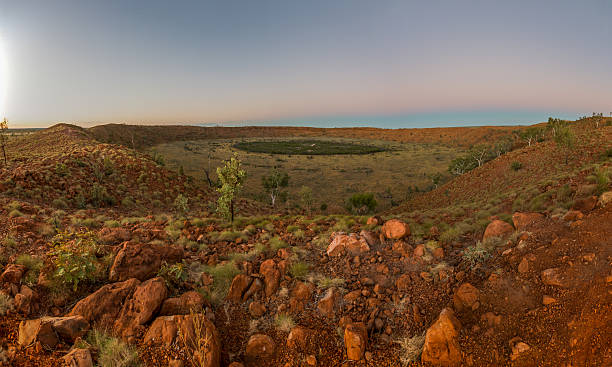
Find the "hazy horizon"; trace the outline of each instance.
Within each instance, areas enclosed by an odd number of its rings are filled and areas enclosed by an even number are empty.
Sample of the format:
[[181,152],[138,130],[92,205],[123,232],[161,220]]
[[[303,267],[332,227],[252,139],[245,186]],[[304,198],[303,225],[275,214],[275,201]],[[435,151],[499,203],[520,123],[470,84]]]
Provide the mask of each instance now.
[[276,1],[183,1],[177,3],[158,0],[108,1],[59,0],[53,2],[37,0],[19,2],[0,0],[0,117],[7,116],[12,127],[46,127],[60,121],[89,125],[106,123],[183,124],[339,124],[343,126],[424,127],[440,126],[526,124],[545,120],[549,116],[572,118],[601,111],[607,116],[612,109],[612,48],[606,47],[612,35],[612,3],[594,0],[582,2],[565,1],[463,2],[450,1],[414,2],[392,0],[379,2],[352,0],[298,2]]

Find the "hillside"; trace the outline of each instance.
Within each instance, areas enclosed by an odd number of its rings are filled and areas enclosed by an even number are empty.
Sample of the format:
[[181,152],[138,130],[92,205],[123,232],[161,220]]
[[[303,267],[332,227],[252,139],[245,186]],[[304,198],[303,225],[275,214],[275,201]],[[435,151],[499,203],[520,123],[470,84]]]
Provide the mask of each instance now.
[[[612,264],[612,185],[611,125],[594,126],[589,119],[571,124],[577,140],[569,160],[549,139],[506,153],[432,191],[418,194],[394,210],[377,215],[299,214],[290,212],[272,215],[255,203],[243,201],[233,224],[214,214],[214,194],[199,181],[170,171],[149,156],[125,146],[99,142],[92,130],[61,125],[10,140],[10,165],[0,169],[0,363],[16,366],[205,366],[209,367],[308,366],[606,366],[612,364]],[[188,198],[188,208],[180,208],[173,203],[179,194]],[[517,170],[510,167],[514,161],[523,163]]]
[[99,141],[124,145],[129,147],[142,148],[175,141],[182,141],[212,139],[222,139],[248,137],[331,137],[382,140],[401,142],[443,144],[465,147],[484,141],[494,141],[522,128],[520,127],[499,127],[495,126],[409,129],[346,128],[277,127],[254,126],[242,127],[208,127],[186,126],[155,126],[108,124],[93,127],[87,130]]

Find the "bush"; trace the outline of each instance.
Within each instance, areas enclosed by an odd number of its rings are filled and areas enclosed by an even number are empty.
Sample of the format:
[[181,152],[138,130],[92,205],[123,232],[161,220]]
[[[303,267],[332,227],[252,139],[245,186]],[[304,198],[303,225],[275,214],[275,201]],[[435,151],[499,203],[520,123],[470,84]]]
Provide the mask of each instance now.
[[425,335],[418,335],[411,337],[406,337],[396,341],[400,346],[400,361],[403,366],[407,366],[414,362],[419,361],[423,348],[425,340]]
[[219,264],[215,266],[206,266],[205,270],[213,279],[213,283],[210,290],[206,295],[211,303],[216,304],[220,304],[226,297],[233,278],[241,272],[236,267],[232,261],[224,264]]
[[97,244],[95,240],[95,235],[91,232],[78,232],[72,233],[64,232],[60,232],[53,238],[52,242],[54,249],[52,253],[55,257],[54,262],[56,268],[55,272],[55,276],[61,283],[71,286],[74,291],[77,290],[79,283],[94,279],[97,270],[96,266],[97,258],[95,254],[97,249]]
[[278,330],[289,333],[292,330],[295,325],[295,323],[290,315],[283,313],[281,313],[276,315],[274,322],[275,325]]
[[140,360],[136,349],[117,338],[110,336],[99,330],[92,330],[87,337],[87,341],[92,347],[98,351],[98,365],[101,367],[135,367],[140,366]]
[[309,265],[303,262],[298,262],[290,264],[289,272],[293,278],[300,279],[304,279],[308,273],[309,271]]
[[176,198],[174,202],[174,206],[178,214],[183,215],[187,213],[189,209],[188,204],[188,199],[181,194],[179,194]]
[[517,171],[521,169],[522,167],[522,163],[517,161],[515,161],[511,163],[511,166],[512,170]]
[[351,195],[347,202],[347,209],[351,212],[359,214],[365,214],[374,211],[377,205],[377,202],[372,193],[359,193]]
[[271,249],[275,250],[275,251],[279,249],[288,247],[288,244],[279,237],[277,236],[276,236],[270,239],[270,245]]
[[186,267],[184,263],[178,263],[171,265],[164,262],[158,271],[157,276],[162,277],[169,288],[176,288],[180,286],[187,278],[187,271]]

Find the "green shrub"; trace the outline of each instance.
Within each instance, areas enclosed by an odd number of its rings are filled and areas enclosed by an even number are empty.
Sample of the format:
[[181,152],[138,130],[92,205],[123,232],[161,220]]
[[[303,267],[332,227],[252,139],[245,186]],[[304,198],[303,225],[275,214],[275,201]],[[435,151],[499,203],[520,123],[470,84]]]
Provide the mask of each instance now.
[[279,330],[287,333],[291,331],[295,325],[295,323],[290,315],[284,313],[280,313],[275,316],[274,323],[277,329]]
[[184,263],[177,263],[170,265],[164,262],[158,271],[157,276],[162,277],[169,288],[176,288],[180,286],[187,278],[187,271],[186,267]]
[[176,198],[174,202],[174,206],[177,213],[181,215],[185,215],[189,210],[188,203],[188,199],[180,193]]
[[109,335],[99,330],[95,329],[88,333],[87,341],[92,347],[98,351],[98,366],[103,367],[139,367],[141,364],[136,348],[129,345],[117,338]]
[[354,213],[360,214],[364,214],[372,212],[377,207],[377,202],[372,193],[359,193],[351,195],[347,202],[347,210]]
[[213,278],[213,283],[209,292],[204,296],[207,296],[210,302],[216,305],[220,304],[226,297],[233,278],[240,273],[233,262],[227,262],[227,263],[214,266],[207,266],[203,269]]
[[289,268],[289,272],[293,278],[300,279],[304,279],[308,274],[310,269],[309,265],[303,262],[296,262],[291,264]]
[[288,247],[288,244],[279,237],[278,236],[274,236],[276,237],[271,238],[269,242],[270,246],[271,249],[275,251],[279,249]]
[[72,233],[64,232],[60,232],[53,238],[52,243],[54,247],[52,254],[54,256],[55,272],[55,278],[65,285],[71,286],[74,291],[77,290],[79,283],[94,279],[96,274],[96,265],[97,259],[96,255],[97,245],[95,238],[95,234],[91,232],[76,232]]
[[515,161],[511,163],[511,168],[512,170],[517,171],[521,169],[522,167],[522,163],[517,161]]
[[344,279],[340,278],[331,278],[323,276],[324,277],[320,277],[317,281],[317,287],[323,289],[325,289],[333,287],[342,287],[344,286],[346,282]]
[[16,217],[22,217],[23,215],[24,214],[17,209],[14,209],[9,212],[9,217],[13,218]]

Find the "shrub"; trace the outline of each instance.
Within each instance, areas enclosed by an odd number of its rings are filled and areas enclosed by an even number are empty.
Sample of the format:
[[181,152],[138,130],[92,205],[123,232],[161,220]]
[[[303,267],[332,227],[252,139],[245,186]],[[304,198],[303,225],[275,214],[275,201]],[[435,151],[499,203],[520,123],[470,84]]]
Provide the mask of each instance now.
[[220,186],[217,190],[220,195],[217,202],[217,212],[221,214],[227,220],[234,221],[235,211],[235,207],[234,205],[235,199],[241,188],[246,178],[246,172],[241,167],[241,162],[236,157],[232,157],[223,167],[218,167],[217,170]]
[[275,318],[274,323],[277,329],[284,332],[290,332],[293,328],[295,325],[295,323],[290,315],[284,313],[280,313],[275,316]]
[[181,194],[179,194],[176,198],[174,202],[174,206],[177,213],[181,215],[185,215],[187,213],[189,209],[188,204],[188,199]]
[[599,195],[606,191],[608,188],[610,184],[610,180],[608,171],[606,169],[600,168],[601,169],[597,169],[594,173],[595,179],[595,183],[597,186],[596,193]]
[[95,349],[98,351],[98,365],[101,367],[136,367],[141,365],[140,360],[136,349],[117,338],[108,335],[100,330],[94,329],[88,334],[87,339],[88,343]]
[[425,340],[425,335],[416,335],[412,337],[405,337],[395,342],[400,345],[400,361],[403,366],[407,366],[419,360],[422,352]]
[[213,283],[210,291],[207,295],[212,304],[219,304],[224,300],[226,296],[232,281],[235,276],[241,272],[236,267],[232,261],[224,264],[219,264],[215,266],[206,266],[205,270],[213,279]]
[[97,247],[95,236],[92,232],[76,232],[72,233],[64,232],[60,232],[53,238],[52,242],[54,249],[52,253],[55,257],[54,262],[56,269],[55,276],[61,283],[71,286],[75,292],[81,282],[94,279],[96,272],[96,262],[97,258],[95,255]]
[[522,163],[517,161],[515,161],[511,163],[511,166],[512,170],[517,171],[521,169],[522,167]]
[[22,217],[23,215],[24,214],[17,209],[14,209],[9,212],[9,217],[13,218],[16,217]]
[[169,288],[176,288],[180,286],[187,278],[187,271],[186,267],[184,263],[178,263],[170,265],[164,262],[158,271],[157,276],[162,277]]
[[270,239],[270,248],[275,251],[279,249],[288,247],[288,244],[279,237],[277,236],[276,236]]
[[373,211],[377,205],[377,202],[372,193],[359,193],[351,195],[347,202],[347,209],[351,212],[359,214],[365,214]]
[[325,289],[333,287],[340,287],[344,286],[346,282],[344,279],[340,278],[333,278],[325,277],[326,276],[319,278],[317,281],[317,287],[323,289]]
[[309,265],[303,262],[295,262],[290,265],[289,272],[293,278],[300,279],[304,279],[308,273],[309,271]]

